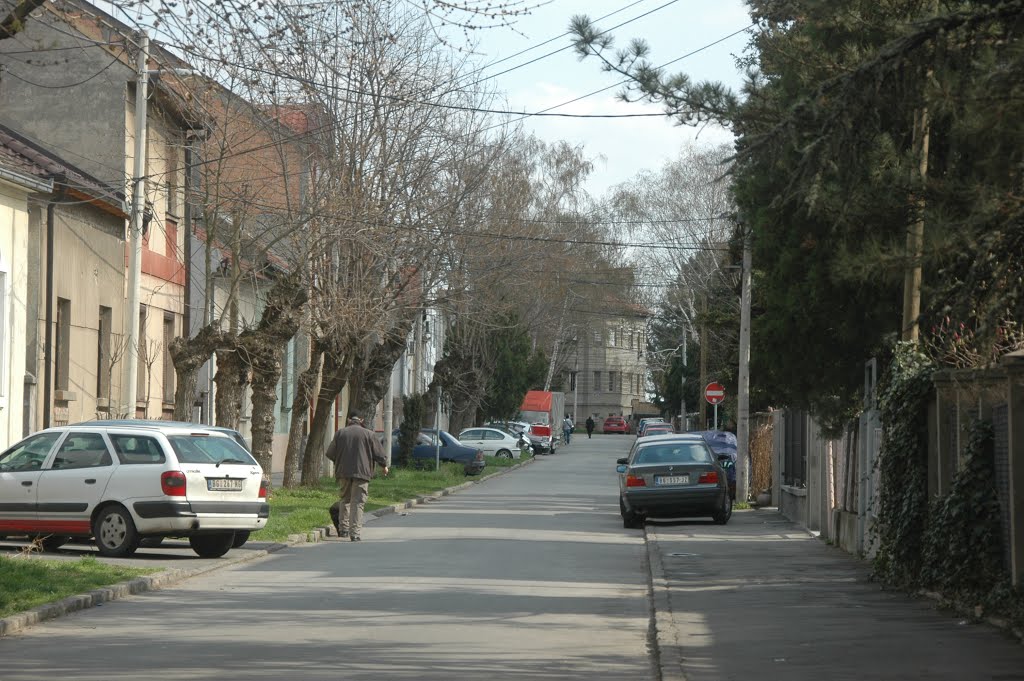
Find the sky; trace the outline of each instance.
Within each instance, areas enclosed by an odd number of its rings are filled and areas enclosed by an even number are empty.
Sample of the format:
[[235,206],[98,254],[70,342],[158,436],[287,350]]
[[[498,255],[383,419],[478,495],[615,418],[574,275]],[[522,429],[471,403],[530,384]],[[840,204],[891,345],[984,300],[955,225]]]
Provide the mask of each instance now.
[[[732,142],[732,134],[715,125],[699,129],[674,125],[666,116],[643,118],[596,119],[530,118],[522,120],[524,129],[551,143],[561,139],[583,147],[595,166],[586,188],[597,199],[614,185],[628,180],[644,169],[655,170],[674,157],[685,143],[713,145]],[[657,65],[675,59],[751,24],[744,0],[679,0],[611,32],[618,48],[634,38],[643,38],[651,47],[651,60]],[[617,83],[623,78],[601,71],[599,60],[591,58],[581,62],[572,48],[494,78],[495,87],[504,93],[508,110],[538,111]],[[501,59],[566,32],[572,15],[585,14],[595,19],[627,6],[636,0],[553,0],[516,19],[511,28],[489,28],[481,37],[477,50],[483,63]],[[693,80],[717,80],[738,89],[743,77],[735,58],[743,53],[749,37],[742,33],[673,65],[669,70],[686,72]],[[616,95],[622,88],[615,88],[555,110],[577,114],[662,113],[658,104],[618,102]],[[487,69],[482,75],[495,74],[570,44],[568,36]],[[666,4],[670,0],[644,0],[596,25],[605,30]]]

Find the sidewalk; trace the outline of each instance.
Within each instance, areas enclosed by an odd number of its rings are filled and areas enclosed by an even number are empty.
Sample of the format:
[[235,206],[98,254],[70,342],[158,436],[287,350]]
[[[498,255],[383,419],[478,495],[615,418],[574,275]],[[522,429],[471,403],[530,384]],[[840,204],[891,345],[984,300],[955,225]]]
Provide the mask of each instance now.
[[930,680],[1024,679],[1024,646],[992,627],[972,624],[952,614],[937,611],[932,603],[882,591],[877,584],[867,581],[867,564],[808,535],[774,511],[738,511],[725,528],[700,519],[678,523],[649,522],[647,528],[663,681],[710,681],[745,680],[826,681]]

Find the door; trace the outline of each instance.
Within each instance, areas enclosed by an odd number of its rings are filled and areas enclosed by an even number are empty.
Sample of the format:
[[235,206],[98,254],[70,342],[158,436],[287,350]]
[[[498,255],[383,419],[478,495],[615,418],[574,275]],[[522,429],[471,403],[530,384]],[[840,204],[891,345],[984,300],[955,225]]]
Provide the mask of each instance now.
[[98,432],[71,431],[61,443],[50,463],[42,472],[40,479],[37,500],[39,530],[56,534],[91,535],[90,515],[101,500],[114,469],[114,461],[104,435]]
[[483,449],[487,452],[486,439],[487,435],[490,431],[482,429],[471,429],[463,433],[459,439],[464,445],[476,448]]
[[58,432],[46,432],[29,437],[0,455],[0,535],[22,532],[34,532],[37,528],[38,517],[37,508],[37,490],[42,468],[51,450],[62,434]]

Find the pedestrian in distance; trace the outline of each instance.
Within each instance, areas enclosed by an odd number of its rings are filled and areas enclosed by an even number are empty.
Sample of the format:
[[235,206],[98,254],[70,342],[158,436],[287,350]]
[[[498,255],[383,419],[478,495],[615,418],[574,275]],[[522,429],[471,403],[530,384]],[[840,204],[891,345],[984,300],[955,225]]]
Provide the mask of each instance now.
[[595,427],[595,423],[592,417],[588,415],[587,421],[586,419],[585,425],[588,437],[588,439],[592,438],[592,434]]
[[337,505],[338,511],[336,520],[332,509],[332,517],[339,537],[347,537],[354,542],[359,541],[365,503],[368,493],[369,481],[373,478],[376,464],[382,466],[384,476],[388,475],[389,469],[383,446],[373,431],[365,427],[363,419],[355,412],[349,414],[347,426],[337,431],[325,454],[335,465],[335,478],[339,485],[340,499]]
[[563,422],[563,431],[565,443],[568,445],[570,443],[571,435],[574,429],[574,423],[567,413]]

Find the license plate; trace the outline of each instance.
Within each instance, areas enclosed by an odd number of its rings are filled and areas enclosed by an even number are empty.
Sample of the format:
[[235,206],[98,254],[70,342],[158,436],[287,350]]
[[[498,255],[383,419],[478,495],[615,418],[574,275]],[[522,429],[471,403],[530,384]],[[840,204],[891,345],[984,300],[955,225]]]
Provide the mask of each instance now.
[[689,484],[689,475],[678,475],[676,476],[657,476],[655,480],[655,485],[685,485]]
[[208,479],[208,491],[241,491],[243,487],[243,479],[215,478],[217,479]]

